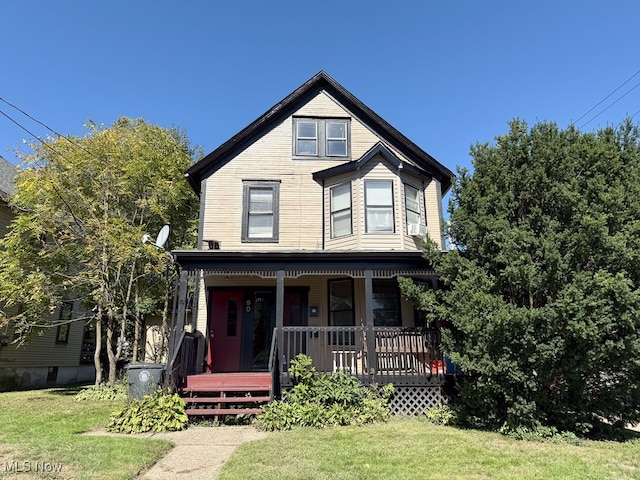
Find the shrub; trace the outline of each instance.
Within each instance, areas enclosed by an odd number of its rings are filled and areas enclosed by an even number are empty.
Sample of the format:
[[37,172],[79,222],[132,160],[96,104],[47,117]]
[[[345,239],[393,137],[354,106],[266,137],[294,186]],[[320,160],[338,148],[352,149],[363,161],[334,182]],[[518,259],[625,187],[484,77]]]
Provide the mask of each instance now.
[[107,427],[107,431],[125,433],[141,433],[150,431],[157,432],[182,430],[186,428],[188,420],[185,410],[185,402],[175,393],[170,393],[158,389],[154,395],[146,395],[140,400],[134,399],[123,409],[111,414]]
[[77,393],[74,398],[77,401],[110,401],[114,400],[119,401],[125,401],[128,396],[128,384],[126,379],[122,379],[113,384],[115,385],[102,384],[97,387],[92,387],[86,388]]
[[543,442],[548,441],[555,443],[563,443],[575,445],[581,444],[581,439],[575,435],[575,433],[568,431],[559,432],[556,427],[550,426],[538,425],[532,428],[524,426],[512,427],[505,425],[499,431],[511,438],[518,440]]
[[457,424],[457,414],[450,406],[446,405],[442,405],[442,406],[430,409],[425,413],[426,419],[430,422],[436,425],[446,426],[455,425]]
[[322,373],[317,375],[311,359],[305,355],[301,354],[291,361],[289,371],[293,376],[295,385],[291,391],[284,395],[282,401],[273,401],[256,420],[256,425],[263,430],[287,430],[297,426],[306,426],[320,428],[328,426],[349,425],[359,425],[387,420],[390,416],[388,405],[394,387],[390,384],[383,387],[375,385],[365,386],[356,378],[341,371],[328,375]]

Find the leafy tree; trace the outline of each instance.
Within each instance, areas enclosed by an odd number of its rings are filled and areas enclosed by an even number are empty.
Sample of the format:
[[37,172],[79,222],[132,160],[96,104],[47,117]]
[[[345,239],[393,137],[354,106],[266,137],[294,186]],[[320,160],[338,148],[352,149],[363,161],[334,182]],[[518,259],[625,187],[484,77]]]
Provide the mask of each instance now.
[[435,319],[444,320],[443,342],[445,351],[466,375],[460,391],[467,419],[476,425],[507,428],[548,426],[584,433],[603,420],[621,425],[640,420],[640,149],[639,129],[628,120],[617,128],[609,127],[594,133],[582,133],[572,126],[562,131],[554,123],[539,123],[530,129],[523,121],[510,122],[510,132],[496,138],[496,144],[477,144],[471,148],[474,171],[460,170],[449,206],[450,222],[447,228],[454,249],[444,255],[431,247],[428,253],[445,289],[425,292],[406,280],[402,282],[405,293],[416,300]]
[[18,213],[0,247],[0,296],[6,300],[7,306],[22,306],[16,316],[0,318],[0,325],[12,320],[16,329],[26,340],[34,330],[55,326],[46,320],[46,315],[68,300],[81,301],[88,313],[73,320],[92,322],[96,329],[96,384],[100,384],[102,371],[100,359],[103,335],[109,366],[109,384],[116,381],[116,363],[124,355],[123,348],[132,317],[138,337],[141,317],[164,302],[163,314],[166,319],[173,270],[167,254],[141,242],[143,234],[157,232],[163,224],[172,224],[172,246],[179,247],[191,244],[196,229],[197,199],[183,178],[183,171],[192,164],[195,153],[184,134],[176,129],[168,130],[139,120],[120,118],[109,128],[89,122],[86,135],[79,138],[60,137],[32,145],[33,153],[23,156],[22,169],[16,180],[16,193],[12,199],[12,205]]

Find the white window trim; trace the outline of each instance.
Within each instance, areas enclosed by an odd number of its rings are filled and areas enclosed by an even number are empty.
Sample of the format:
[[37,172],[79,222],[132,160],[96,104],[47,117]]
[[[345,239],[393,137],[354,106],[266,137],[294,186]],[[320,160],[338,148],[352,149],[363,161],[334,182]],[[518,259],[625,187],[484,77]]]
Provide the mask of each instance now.
[[[389,179],[364,180],[364,206],[365,228],[365,233],[370,234],[383,235],[394,234],[396,230],[395,208],[394,187],[394,181]],[[368,209],[371,208],[391,208],[391,217],[392,221],[391,226],[392,227],[390,231],[370,231],[368,221]],[[367,198],[367,183],[380,183],[382,182],[388,183],[391,187],[391,205],[375,205],[377,204],[370,205]]]

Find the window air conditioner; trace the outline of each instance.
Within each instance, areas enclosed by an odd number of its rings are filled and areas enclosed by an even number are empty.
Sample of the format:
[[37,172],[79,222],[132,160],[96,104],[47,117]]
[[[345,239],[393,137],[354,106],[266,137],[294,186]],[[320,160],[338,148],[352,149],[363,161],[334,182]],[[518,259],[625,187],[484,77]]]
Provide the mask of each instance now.
[[408,235],[415,236],[424,236],[427,232],[427,226],[423,224],[408,224]]

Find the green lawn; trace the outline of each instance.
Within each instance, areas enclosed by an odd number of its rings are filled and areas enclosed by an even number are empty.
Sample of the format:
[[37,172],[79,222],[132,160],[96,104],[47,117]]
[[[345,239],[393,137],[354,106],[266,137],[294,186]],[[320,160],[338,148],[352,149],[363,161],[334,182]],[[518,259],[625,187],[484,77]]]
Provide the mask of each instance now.
[[499,434],[434,426],[423,420],[394,420],[388,423],[364,427],[333,428],[324,430],[302,429],[271,434],[266,439],[242,445],[224,467],[220,478],[224,480],[277,479],[432,479],[436,480],[475,479],[575,479],[585,480],[608,479],[640,479],[640,441],[622,443],[585,441],[581,446],[561,444],[515,441]]
[[[223,469],[222,480],[279,479],[447,479],[578,479],[582,480],[611,479],[640,479],[640,440],[623,443],[586,441],[580,446],[515,441],[498,434],[434,426],[423,420],[393,420],[389,423],[363,427],[349,427],[320,430],[308,429],[272,433],[266,439],[241,445]],[[121,405],[113,402],[75,402],[73,389],[53,389],[37,391],[0,393],[0,478],[131,479],[151,465],[169,449],[169,442],[125,437],[91,436],[82,433],[105,425],[110,413]],[[62,465],[62,472],[32,475],[18,475],[7,470],[14,460],[21,468],[27,460],[32,469],[39,465]]]
[[[157,461],[171,446],[170,442],[123,437],[82,435],[82,433],[106,425],[110,413],[120,407],[122,403],[99,401],[76,402],[73,398],[77,390],[61,388],[46,390],[0,393],[0,477],[34,478],[93,479],[131,479]],[[17,475],[10,469],[17,466],[24,470],[31,468],[31,475]],[[59,465],[62,469],[59,473],[43,471],[48,465],[50,470]],[[38,467],[38,474],[33,474]]]

